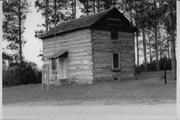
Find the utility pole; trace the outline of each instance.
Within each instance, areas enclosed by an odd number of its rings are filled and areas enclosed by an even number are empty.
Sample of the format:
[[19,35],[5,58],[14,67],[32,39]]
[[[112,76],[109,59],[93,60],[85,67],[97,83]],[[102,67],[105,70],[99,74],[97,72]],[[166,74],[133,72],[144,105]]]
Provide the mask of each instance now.
[[177,61],[176,74],[176,100],[177,106],[176,104],[177,108],[177,120],[180,120],[180,61],[179,63],[180,59],[180,0],[177,0],[176,7],[177,13],[176,11],[177,19],[177,59],[178,63]]

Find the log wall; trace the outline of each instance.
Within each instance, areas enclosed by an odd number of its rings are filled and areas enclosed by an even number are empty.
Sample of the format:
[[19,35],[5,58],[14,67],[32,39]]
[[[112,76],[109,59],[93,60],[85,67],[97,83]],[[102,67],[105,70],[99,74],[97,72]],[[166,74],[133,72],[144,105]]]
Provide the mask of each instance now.
[[[93,58],[93,70],[94,80],[97,81],[102,81],[113,80],[114,78],[123,79],[128,79],[134,77],[134,71],[135,59],[134,54],[135,56],[134,50],[134,46],[133,33],[119,32],[118,33],[118,39],[116,40],[112,40],[111,37],[111,33],[110,31],[96,30],[92,30],[91,34],[92,38]],[[112,56],[113,52],[118,53],[120,53],[120,70],[116,71],[112,70]]]
[[43,40],[43,46],[44,60],[44,64],[48,64],[48,59],[47,57],[52,55],[61,50],[68,50],[68,54],[67,69],[68,74],[67,76],[69,80],[78,83],[92,83],[93,79],[93,74],[92,69],[93,71],[92,64],[93,64],[92,59],[92,48],[91,35],[91,31],[88,29],[83,29],[85,30],[81,30],[68,33],[56,36],[57,37],[48,38]]

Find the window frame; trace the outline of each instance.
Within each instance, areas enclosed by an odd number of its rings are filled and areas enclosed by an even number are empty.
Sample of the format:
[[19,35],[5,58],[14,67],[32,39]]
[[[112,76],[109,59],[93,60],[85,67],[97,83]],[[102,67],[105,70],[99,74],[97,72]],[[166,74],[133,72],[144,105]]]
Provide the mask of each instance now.
[[[118,30],[114,29],[112,29],[111,32],[111,39],[114,40],[118,40]],[[113,34],[113,32],[114,32],[114,33]]]
[[[112,66],[112,70],[120,70],[121,69],[120,62],[120,53],[116,52],[112,52]],[[118,55],[118,67],[116,69],[114,66],[114,56],[113,55],[116,54]]]
[[[57,70],[57,59],[55,58],[53,58],[51,59],[50,60],[51,65],[50,63],[51,67],[51,70],[54,70],[52,71]],[[53,62],[54,60],[54,64]]]

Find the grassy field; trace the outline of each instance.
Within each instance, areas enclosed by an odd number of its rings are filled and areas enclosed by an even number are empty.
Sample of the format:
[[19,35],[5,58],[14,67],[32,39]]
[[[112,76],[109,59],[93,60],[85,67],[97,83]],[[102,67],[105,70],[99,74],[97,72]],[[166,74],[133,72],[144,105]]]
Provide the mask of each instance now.
[[41,91],[41,85],[37,84],[38,85],[24,85],[20,86],[10,87],[3,88],[3,105],[24,105],[22,104],[29,105],[58,105],[81,104],[136,104],[148,104],[171,103],[175,103],[176,93],[176,82],[170,79],[170,71],[168,71],[167,84],[164,84],[163,77],[163,71],[160,72],[150,72],[142,73],[134,79],[125,81],[119,81],[105,82],[97,83],[90,85],[73,85],[55,86],[51,86],[49,92]]

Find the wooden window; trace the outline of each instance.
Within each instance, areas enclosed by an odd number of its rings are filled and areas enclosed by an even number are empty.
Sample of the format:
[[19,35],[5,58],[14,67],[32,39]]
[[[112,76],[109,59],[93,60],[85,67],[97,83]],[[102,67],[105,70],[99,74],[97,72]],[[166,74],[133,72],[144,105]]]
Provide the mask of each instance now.
[[107,24],[113,26],[121,26],[121,20],[119,19],[112,18],[108,18],[107,20]]
[[120,68],[120,54],[118,53],[113,53],[112,56],[112,69],[119,70]]
[[111,39],[118,39],[118,31],[116,30],[111,30]]
[[52,70],[56,70],[57,69],[57,65],[56,60],[54,57],[52,60],[51,58],[51,68]]

